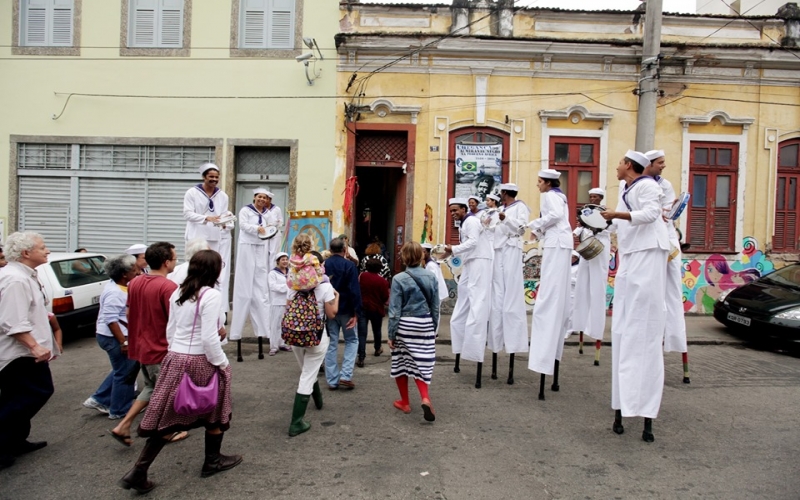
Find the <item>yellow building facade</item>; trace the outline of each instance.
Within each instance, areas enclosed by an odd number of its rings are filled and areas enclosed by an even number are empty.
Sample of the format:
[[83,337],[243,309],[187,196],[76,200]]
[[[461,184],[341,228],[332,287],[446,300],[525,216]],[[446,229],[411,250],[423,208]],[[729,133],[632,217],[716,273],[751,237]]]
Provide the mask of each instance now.
[[0,101],[4,116],[0,123],[0,213],[5,235],[22,228],[42,233],[52,251],[68,251],[80,247],[113,255],[133,244],[167,240],[178,245],[181,258],[185,223],[182,217],[183,193],[202,180],[197,168],[206,160],[220,165],[223,189],[230,195],[230,210],[235,213],[252,201],[252,189],[262,185],[276,194],[273,202],[284,210],[330,208],[334,167],[334,113],[336,81],[334,41],[338,4],[313,0],[1,0],[0,11],[6,22],[0,23]]
[[[449,6],[369,5],[351,2],[341,3],[336,128],[337,172],[333,189],[334,229],[351,233],[358,249],[378,237],[392,255],[405,240],[450,243],[458,236],[447,214],[447,198],[477,193],[483,196],[503,181],[520,185],[519,197],[538,212],[537,172],[543,168],[559,169],[573,211],[587,202],[590,187],[605,188],[607,205],[616,206],[619,195],[615,167],[635,140],[644,19],[643,12],[593,12],[513,8],[513,2],[472,0]],[[663,174],[679,192],[689,192],[694,197],[678,225],[689,248],[684,254],[684,298],[686,312],[711,313],[709,304],[723,291],[798,258],[800,239],[798,188],[800,128],[800,55],[790,47],[793,20],[775,17],[738,18],[664,14],[663,22],[655,147],[666,151],[667,167]],[[529,304],[535,301],[537,278],[536,250],[525,252],[526,291]],[[616,262],[611,259],[608,296],[611,301]],[[448,261],[451,277],[460,274],[459,262]]]

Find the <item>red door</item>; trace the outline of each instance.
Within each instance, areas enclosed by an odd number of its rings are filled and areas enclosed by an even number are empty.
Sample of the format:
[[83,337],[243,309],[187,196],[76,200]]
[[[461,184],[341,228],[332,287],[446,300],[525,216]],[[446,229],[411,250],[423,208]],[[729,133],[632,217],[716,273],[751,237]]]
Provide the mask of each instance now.
[[588,203],[588,190],[598,186],[599,172],[599,138],[563,137],[550,137],[549,164],[551,168],[560,171],[561,175],[560,179],[561,189],[567,197],[571,217],[570,221],[573,227],[577,227],[577,209]]

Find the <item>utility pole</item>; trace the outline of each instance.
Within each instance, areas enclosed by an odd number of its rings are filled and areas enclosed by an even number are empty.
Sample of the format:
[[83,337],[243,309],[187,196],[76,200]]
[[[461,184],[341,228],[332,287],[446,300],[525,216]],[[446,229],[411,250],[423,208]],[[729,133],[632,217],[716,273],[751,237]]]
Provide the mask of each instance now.
[[638,87],[639,103],[637,115],[637,126],[635,147],[637,151],[643,152],[653,149],[656,120],[656,109],[658,96],[658,70],[660,59],[660,44],[662,21],[662,0],[646,0],[645,27],[641,68],[641,76]]

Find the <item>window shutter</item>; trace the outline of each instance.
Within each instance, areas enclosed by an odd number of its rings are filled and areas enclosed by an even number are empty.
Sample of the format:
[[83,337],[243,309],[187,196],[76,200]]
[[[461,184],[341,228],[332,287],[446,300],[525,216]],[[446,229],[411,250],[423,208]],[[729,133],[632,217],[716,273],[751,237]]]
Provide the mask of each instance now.
[[706,248],[706,222],[708,213],[708,209],[692,207],[690,208],[688,220],[689,224],[688,239],[691,248],[696,249],[702,249]]
[[240,40],[240,46],[243,48],[266,48],[266,0],[242,0],[242,4],[244,5]]
[[160,19],[160,38],[158,47],[182,47],[183,0],[160,0],[161,4]]
[[269,37],[269,47],[274,48],[285,48],[289,49],[293,48],[294,29],[294,0],[270,0],[270,11],[269,20],[270,24]]
[[24,14],[23,26],[24,34],[23,45],[28,46],[43,46],[47,45],[47,0],[24,0],[25,11]]
[[711,236],[711,240],[706,247],[715,249],[717,251],[733,251],[732,238],[733,225],[732,211],[730,207],[726,208],[714,207],[713,221],[711,221],[712,227],[710,228]]
[[131,30],[131,46],[136,47],[151,47],[155,45],[156,41],[156,0],[133,0],[133,11],[132,16],[133,26]]
[[53,0],[52,33],[51,45],[56,46],[72,46],[73,8],[73,0]]

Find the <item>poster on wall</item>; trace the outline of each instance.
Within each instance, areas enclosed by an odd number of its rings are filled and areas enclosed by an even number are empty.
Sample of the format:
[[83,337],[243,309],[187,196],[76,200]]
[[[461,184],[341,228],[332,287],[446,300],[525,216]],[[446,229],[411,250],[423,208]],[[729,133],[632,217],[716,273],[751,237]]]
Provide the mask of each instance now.
[[299,234],[304,233],[310,236],[312,243],[312,249],[321,252],[328,248],[331,237],[331,227],[330,223],[332,212],[328,210],[302,210],[298,211],[289,211],[289,218],[287,224],[287,230],[284,236],[285,239],[281,246],[282,250],[291,254],[291,247],[295,237]]
[[455,197],[461,197],[465,198],[472,195],[476,195],[484,202],[488,194],[499,193],[499,186],[502,181],[502,144],[481,144],[477,145],[463,144],[456,144],[455,167]]

